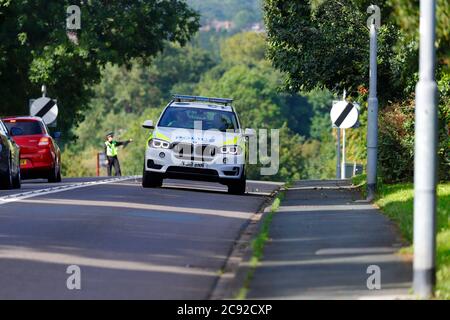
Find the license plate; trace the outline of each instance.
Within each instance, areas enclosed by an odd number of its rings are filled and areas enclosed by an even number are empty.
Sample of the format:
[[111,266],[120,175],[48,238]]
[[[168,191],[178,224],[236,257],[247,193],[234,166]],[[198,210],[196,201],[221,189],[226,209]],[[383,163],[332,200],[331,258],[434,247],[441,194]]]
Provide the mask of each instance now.
[[183,166],[197,168],[205,168],[205,164],[203,163],[187,162],[183,161],[182,164]]
[[20,165],[26,165],[27,164],[27,160],[20,160]]

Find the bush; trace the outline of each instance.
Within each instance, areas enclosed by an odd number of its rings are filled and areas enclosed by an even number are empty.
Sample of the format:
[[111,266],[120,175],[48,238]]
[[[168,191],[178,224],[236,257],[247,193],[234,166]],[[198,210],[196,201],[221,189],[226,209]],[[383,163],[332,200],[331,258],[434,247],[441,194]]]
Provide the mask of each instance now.
[[[410,100],[403,103],[395,103],[390,105],[380,113],[379,134],[379,166],[380,174],[385,182],[389,183],[394,182],[400,182],[413,181],[414,169],[414,137],[415,133],[414,118],[414,101]],[[444,95],[439,106],[439,115],[438,120],[439,130],[438,137],[439,141],[438,150],[438,176],[441,181],[446,181],[450,180],[450,143],[448,122],[450,122],[450,107]]]
[[398,104],[393,104],[389,106],[380,113],[379,130],[379,168],[380,174],[385,182],[404,181],[411,181],[413,176],[414,160],[414,109],[410,102],[404,105]]

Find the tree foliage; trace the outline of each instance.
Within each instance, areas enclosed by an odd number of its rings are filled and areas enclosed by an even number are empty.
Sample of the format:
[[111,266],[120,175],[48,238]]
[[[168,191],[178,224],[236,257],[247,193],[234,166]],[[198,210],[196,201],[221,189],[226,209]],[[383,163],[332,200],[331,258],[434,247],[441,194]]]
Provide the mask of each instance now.
[[[331,98],[331,93],[319,90],[308,96],[302,96],[279,91],[283,78],[264,58],[266,44],[264,36],[254,33],[235,34],[220,45],[220,61],[217,65],[213,60],[210,53],[191,45],[181,48],[175,45],[171,45],[154,59],[151,66],[145,67],[136,59],[129,68],[107,65],[102,82],[95,87],[96,97],[92,100],[90,110],[85,112],[86,119],[74,130],[74,134],[79,137],[77,143],[69,145],[65,153],[72,158],[79,159],[67,169],[66,174],[78,175],[75,173],[94,175],[96,153],[101,152],[104,135],[111,130],[116,132],[118,139],[134,138],[135,142],[119,152],[124,174],[140,174],[148,132],[140,127],[144,119],[152,119],[156,121],[163,107],[170,100],[169,93],[199,94],[234,98],[234,105],[238,112],[243,126],[258,129],[280,129],[280,168],[276,176],[260,177],[260,169],[263,165],[248,166],[248,178],[286,181],[311,177],[323,178],[328,177],[330,170],[319,171],[321,155],[316,151],[321,145],[325,149],[334,149],[333,141],[322,143],[309,141],[311,120],[317,117],[324,118]],[[330,128],[328,122],[325,131],[329,134]],[[315,165],[316,170],[306,168]],[[314,101],[312,107],[310,101]]]
[[261,4],[261,0],[207,0],[209,1],[201,0],[187,0],[187,3],[197,10],[202,13],[201,17],[201,21],[203,25],[215,20],[224,21],[231,21],[235,23],[235,31],[240,31],[244,28],[248,27],[250,24],[261,21],[261,12],[260,8]]
[[[114,0],[106,1],[14,0],[0,0],[0,84],[0,94],[4,99],[1,109],[1,114],[28,114],[28,99],[39,97],[41,84],[47,84],[49,96],[57,99],[60,107],[59,126],[64,132],[68,132],[72,125],[83,119],[83,112],[93,94],[93,86],[100,81],[102,68],[109,63],[129,66],[132,59],[139,58],[145,65],[150,62],[151,57],[162,51],[166,40],[185,44],[199,27],[199,16],[182,1],[174,0],[154,1]],[[81,7],[81,29],[78,33],[79,45],[72,43],[66,35],[66,8],[74,3]]]
[[[418,43],[419,1],[395,0],[366,1],[362,0],[343,0],[339,1],[323,0],[298,1],[266,0],[264,4],[266,26],[268,31],[268,54],[275,67],[287,75],[287,87],[292,90],[311,90],[317,86],[327,88],[336,93],[346,88],[349,92],[351,99],[357,100],[361,105],[361,128],[351,130],[347,136],[350,155],[360,160],[365,160],[365,137],[367,113],[367,90],[369,79],[369,40],[366,22],[368,16],[366,9],[370,3],[377,4],[381,9],[381,17],[382,25],[378,33],[378,95],[380,103],[379,159],[381,175],[388,181],[411,180],[414,149],[414,113],[410,101],[414,101],[414,92],[418,77]],[[439,139],[440,179],[449,179],[450,155],[449,123],[450,103],[447,87],[450,71],[449,50],[450,46],[448,25],[450,8],[449,2],[445,0],[437,0],[437,55],[438,59],[436,76],[440,93],[439,112]],[[320,128],[326,123],[316,116],[312,122],[312,133],[315,138],[320,137]]]
[[[279,0],[267,0],[264,5],[266,26],[268,30],[269,56],[275,67],[286,73],[288,77],[287,85],[290,90],[310,90],[317,86],[324,86],[330,90],[341,91],[345,88],[351,94],[355,94],[359,86],[368,84],[368,64],[369,58],[368,31],[366,25],[367,16],[366,11],[368,2],[352,0],[316,2],[313,8],[310,1],[302,1],[290,2]],[[386,98],[395,93],[402,92],[401,85],[397,80],[401,75],[403,71],[400,64],[396,64],[396,53],[391,50],[400,35],[391,22],[386,22],[379,32],[379,70],[381,99]],[[384,1],[374,1],[384,8]]]

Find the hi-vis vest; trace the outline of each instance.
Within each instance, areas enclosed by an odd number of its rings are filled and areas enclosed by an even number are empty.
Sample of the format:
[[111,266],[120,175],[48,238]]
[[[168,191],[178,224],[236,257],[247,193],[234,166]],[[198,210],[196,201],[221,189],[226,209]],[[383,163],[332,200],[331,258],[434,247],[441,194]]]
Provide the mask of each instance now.
[[111,143],[107,141],[105,142],[106,148],[106,155],[112,157],[117,156],[118,153],[117,152],[116,141],[112,141]]

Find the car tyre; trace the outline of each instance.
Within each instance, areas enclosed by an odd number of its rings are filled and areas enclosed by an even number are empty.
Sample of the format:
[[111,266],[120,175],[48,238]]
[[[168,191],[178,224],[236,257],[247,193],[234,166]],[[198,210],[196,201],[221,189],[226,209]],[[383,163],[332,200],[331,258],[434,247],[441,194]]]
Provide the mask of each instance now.
[[20,189],[21,187],[21,173],[19,168],[18,172],[14,178],[12,183],[12,187],[15,189]]
[[62,182],[61,168],[62,167],[58,166],[58,171],[56,177],[56,181],[57,183]]
[[51,183],[58,183],[62,181],[61,174],[61,170],[59,165],[55,165],[55,166],[50,172],[48,178],[48,182]]
[[11,165],[9,161],[8,162],[8,167],[5,175],[0,177],[0,188],[6,190],[11,189],[13,186],[13,179],[11,169]]
[[241,178],[238,181],[228,184],[228,193],[238,195],[244,195],[246,191],[246,178],[245,173],[243,173]]
[[157,173],[149,172],[151,171],[146,171],[144,166],[142,181],[142,184],[143,188],[152,188],[161,187],[163,182],[163,180],[161,176]]

